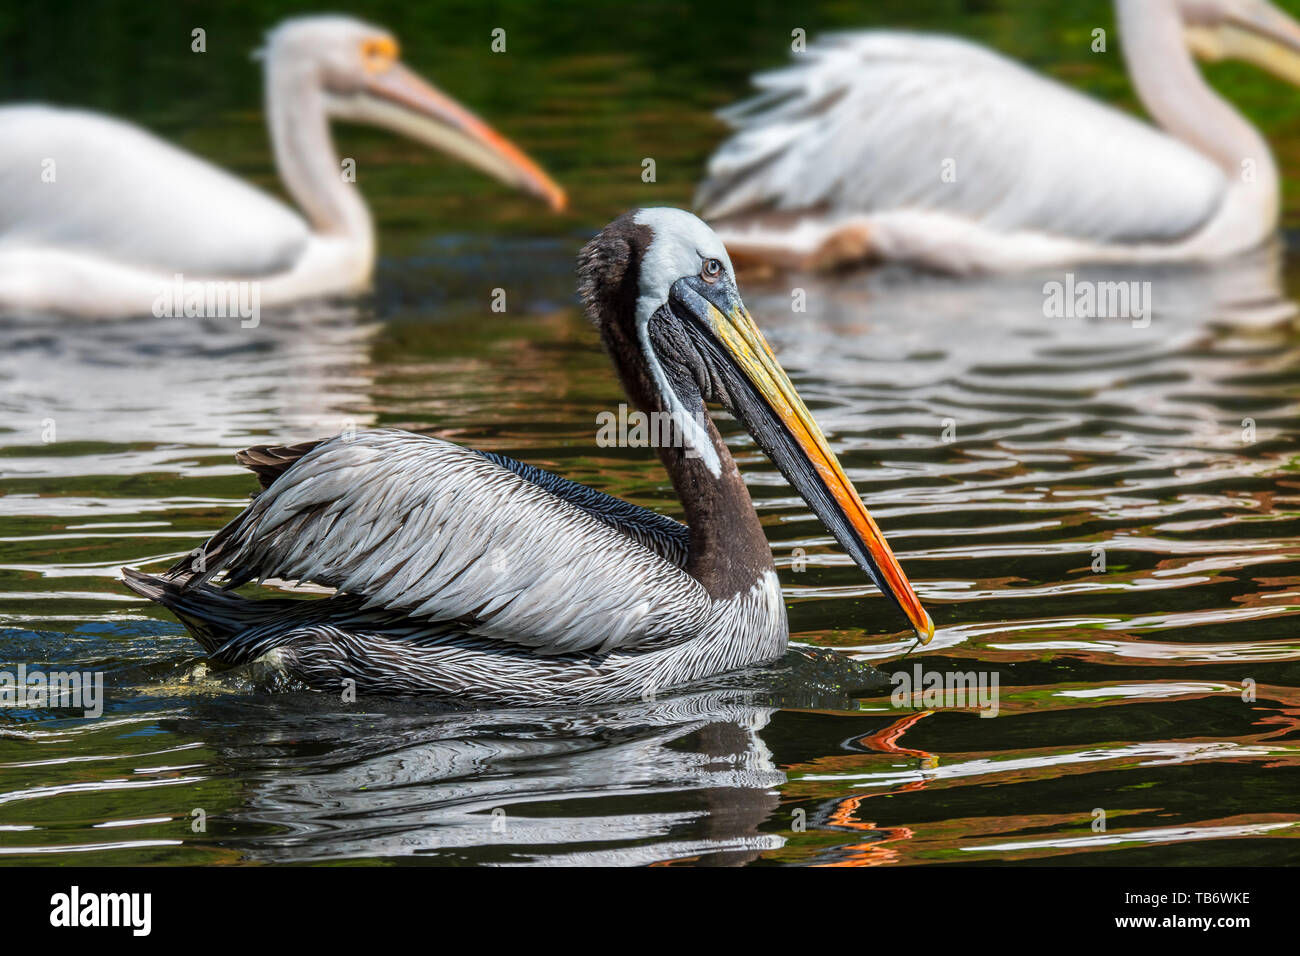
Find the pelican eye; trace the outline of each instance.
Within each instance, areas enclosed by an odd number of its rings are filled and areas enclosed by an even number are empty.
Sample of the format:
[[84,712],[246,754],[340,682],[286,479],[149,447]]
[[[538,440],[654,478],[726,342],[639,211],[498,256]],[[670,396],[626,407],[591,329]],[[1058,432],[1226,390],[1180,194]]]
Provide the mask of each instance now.
[[390,68],[398,58],[398,50],[396,42],[390,37],[375,37],[363,41],[361,45],[361,55],[364,67],[369,73],[376,73],[383,72]]
[[721,262],[715,258],[710,258],[705,260],[702,266],[700,276],[707,282],[712,283],[717,281],[721,276],[723,272],[723,267]]

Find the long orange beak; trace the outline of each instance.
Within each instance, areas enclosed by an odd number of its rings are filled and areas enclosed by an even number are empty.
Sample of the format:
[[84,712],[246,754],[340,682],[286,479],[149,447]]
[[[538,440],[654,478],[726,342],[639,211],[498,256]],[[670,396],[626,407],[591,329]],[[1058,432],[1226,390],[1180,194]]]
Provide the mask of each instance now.
[[842,468],[813,417],[740,300],[732,284],[709,287],[694,278],[676,283],[673,297],[705,327],[739,375],[737,385],[749,387],[733,389],[731,411],[744,422],[751,434],[841,543],[880,588],[903,611],[922,643],[930,643],[935,628],[883,535]]
[[478,117],[400,63],[394,63],[365,77],[363,93],[334,100],[330,109],[335,115],[384,127],[447,153],[499,180],[541,198],[555,211],[562,211],[567,205],[566,193],[531,158]]

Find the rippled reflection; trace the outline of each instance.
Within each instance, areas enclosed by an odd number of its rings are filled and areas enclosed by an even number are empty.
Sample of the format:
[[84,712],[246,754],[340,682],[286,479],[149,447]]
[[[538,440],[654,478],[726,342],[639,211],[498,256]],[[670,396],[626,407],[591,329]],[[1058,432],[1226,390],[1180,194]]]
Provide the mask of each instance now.
[[1045,317],[1043,285],[1062,275],[965,282],[900,272],[749,281],[745,298],[890,538],[940,630],[904,667],[997,672],[999,716],[985,720],[974,707],[896,708],[887,677],[913,642],[876,624],[889,619],[877,594],[743,434],[733,439],[781,568],[797,649],[781,663],[662,698],[598,710],[431,712],[420,705],[275,691],[258,672],[209,673],[176,622],[121,590],[117,569],[183,554],[239,508],[251,482],[229,459],[235,448],[267,438],[299,439],[374,423],[414,428],[526,458],[625,497],[677,513],[664,477],[647,451],[596,447],[596,415],[623,400],[586,324],[566,302],[568,252],[549,242],[528,253],[529,306],[501,317],[476,304],[472,260],[436,268],[468,276],[455,309],[393,297],[428,280],[429,263],[390,263],[376,304],[267,317],[256,331],[167,321],[76,326],[0,323],[0,509],[0,662],[105,670],[110,701],[100,721],[63,711],[0,709],[0,849],[7,859],[130,862],[357,861],[872,865],[1096,857],[1118,863],[1275,863],[1294,859],[1300,698],[1297,682],[1297,351],[1277,248],[1220,269],[1076,273],[1076,279],[1151,281],[1152,322]]

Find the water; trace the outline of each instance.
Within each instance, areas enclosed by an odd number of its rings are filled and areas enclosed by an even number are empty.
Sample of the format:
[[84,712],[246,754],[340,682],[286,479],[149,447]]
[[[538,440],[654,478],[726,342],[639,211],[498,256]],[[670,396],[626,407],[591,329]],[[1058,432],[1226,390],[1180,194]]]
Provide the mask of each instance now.
[[[780,662],[623,707],[437,713],[424,704],[276,691],[259,671],[211,672],[175,619],[129,594],[117,580],[121,565],[160,568],[234,515],[255,483],[230,457],[245,444],[309,438],[367,425],[401,426],[517,456],[643,504],[681,515],[655,459],[643,450],[596,447],[596,416],[623,400],[592,332],[572,304],[572,253],[591,228],[632,202],[681,202],[715,132],[696,97],[679,125],[660,113],[676,90],[741,91],[739,65],[676,67],[648,99],[644,72],[597,69],[592,38],[548,74],[570,112],[542,123],[443,71],[438,78],[521,138],[573,185],[578,213],[557,223],[483,185],[484,221],[463,211],[464,199],[391,166],[417,149],[359,133],[384,254],[373,298],[265,316],[256,330],[225,321],[135,320],[94,324],[0,319],[0,667],[103,671],[108,689],[103,718],[41,708],[0,709],[0,857],[7,863],[270,863],[277,862],[914,864],[918,863],[1241,864],[1296,862],[1300,820],[1297,412],[1300,348],[1288,319],[1300,262],[1279,247],[1222,268],[1076,275],[1152,281],[1152,322],[1044,317],[1043,276],[963,283],[891,269],[852,278],[743,282],[745,299],[888,536],[939,629],[933,644],[901,660],[911,644],[872,587],[734,423],[724,423],[770,538],[790,605],[792,652]],[[919,664],[927,671],[996,673],[999,709],[892,706],[887,675]],[[620,130],[680,128],[681,169],[663,162],[664,186],[648,200],[635,157],[617,184],[612,157]],[[609,86],[630,106],[594,117],[592,198],[584,203],[566,137],[594,91]],[[254,113],[221,120],[228,146],[196,120],[187,135],[270,181]],[[1014,52],[1044,39],[1010,31],[996,9],[960,24]],[[758,58],[770,11],[735,53]],[[429,181],[475,182],[441,161]],[[510,291],[505,316],[487,310],[495,286]],[[835,7],[822,19],[860,23],[862,12]],[[807,312],[791,311],[792,283],[806,290]]]

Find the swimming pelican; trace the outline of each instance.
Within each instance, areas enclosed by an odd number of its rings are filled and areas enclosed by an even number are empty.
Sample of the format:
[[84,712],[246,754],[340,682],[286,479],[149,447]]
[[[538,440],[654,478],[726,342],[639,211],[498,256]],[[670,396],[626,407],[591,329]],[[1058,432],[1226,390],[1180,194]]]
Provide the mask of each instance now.
[[375,245],[371,217],[355,183],[357,176],[335,153],[328,123],[334,118],[382,126],[443,151],[511,185],[540,196],[557,210],[565,205],[565,194],[536,164],[487,125],[399,62],[397,41],[384,30],[340,15],[290,19],[270,32],[264,53],[267,122],[278,172],[302,214],[224,171],[126,122],[90,112],[36,105],[0,108],[0,189],[6,197],[0,215],[0,307],[10,312],[53,312],[94,316],[149,314],[163,287],[171,287],[178,273],[188,282],[259,281],[260,306],[365,289],[374,267]]
[[1200,77],[1191,50],[1211,58],[1237,56],[1300,84],[1300,25],[1263,0],[1114,0],[1128,74],[1159,130],[974,44],[955,38],[886,31],[835,35],[795,55],[796,64],[755,78],[761,94],[720,113],[738,131],[714,153],[695,202],[738,260],[820,269],[868,259],[897,260],[957,273],[1015,271],[1074,262],[1184,261],[1221,259],[1258,245],[1276,230],[1279,208],[1279,174],[1265,139]]
[[[631,698],[781,655],[789,638],[785,611],[770,549],[737,466],[704,408],[718,402],[736,416],[851,556],[928,642],[935,629],[890,549],[741,300],[724,246],[706,225],[681,209],[647,209],[621,216],[595,237],[579,255],[580,294],[630,398],[643,411],[675,424],[658,451],[686,513],[686,525],[508,458],[397,430],[377,430],[300,445],[250,448],[237,458],[256,472],[264,489],[243,512],[161,578],[126,569],[127,585],[172,610],[216,660],[237,665],[267,655],[288,674],[321,688],[354,679],[358,691],[436,694],[458,700],[506,704],[587,703]],[[228,589],[266,577],[313,582],[339,592],[318,600],[246,600]],[[207,583],[223,571],[225,590]]]

